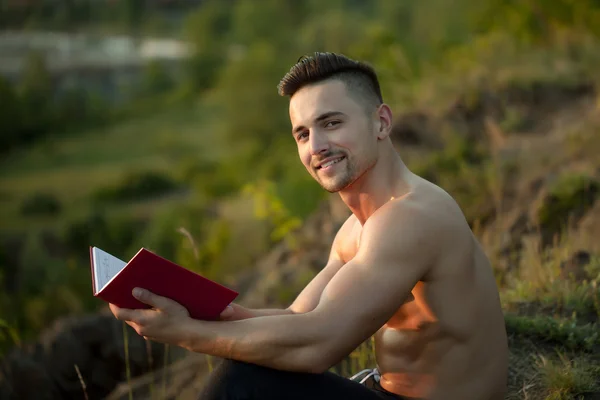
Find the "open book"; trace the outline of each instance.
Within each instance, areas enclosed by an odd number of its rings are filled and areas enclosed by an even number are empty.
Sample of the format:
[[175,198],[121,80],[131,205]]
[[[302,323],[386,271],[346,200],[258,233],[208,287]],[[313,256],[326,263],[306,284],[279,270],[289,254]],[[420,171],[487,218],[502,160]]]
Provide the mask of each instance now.
[[138,287],[148,290],[158,295],[169,298],[186,307],[192,318],[206,320],[215,320],[226,307],[238,296],[237,292],[210,280],[196,273],[182,267],[143,248],[127,263],[96,247],[90,247],[91,272],[94,296],[123,308],[137,309],[150,307],[134,298],[132,294],[133,288]]

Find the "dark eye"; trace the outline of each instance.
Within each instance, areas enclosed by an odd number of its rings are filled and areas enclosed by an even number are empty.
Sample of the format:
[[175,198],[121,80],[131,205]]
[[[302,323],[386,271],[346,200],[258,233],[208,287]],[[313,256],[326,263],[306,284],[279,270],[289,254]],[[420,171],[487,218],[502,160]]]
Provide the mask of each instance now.
[[304,137],[308,136],[308,133],[306,132],[302,132],[300,133],[296,136],[296,139],[299,141],[303,139]]
[[338,120],[334,120],[332,121],[328,121],[325,125],[325,127],[332,127],[341,123],[342,122]]

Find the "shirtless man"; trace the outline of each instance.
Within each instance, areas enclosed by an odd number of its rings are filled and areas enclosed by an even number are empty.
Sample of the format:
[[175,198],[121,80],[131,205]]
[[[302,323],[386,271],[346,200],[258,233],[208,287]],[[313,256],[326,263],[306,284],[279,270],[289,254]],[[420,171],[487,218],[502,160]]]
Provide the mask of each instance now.
[[[233,303],[222,315],[222,320],[210,322],[191,319],[184,307],[168,299],[143,291],[137,298],[154,307],[149,310],[126,310],[111,305],[114,316],[129,323],[144,338],[179,346],[225,359],[211,376],[200,398],[206,399],[365,399],[500,400],[504,398],[507,381],[507,337],[497,288],[489,261],[471,231],[458,205],[444,190],[412,173],[403,162],[391,142],[392,112],[383,101],[375,72],[367,65],[336,54],[318,53],[299,61],[282,80],[279,86],[280,95],[290,96],[289,109],[293,135],[301,161],[308,171],[325,190],[338,193],[352,212],[335,237],[328,263],[286,310],[252,310]],[[327,371],[374,334],[377,365],[368,381],[369,386]]]

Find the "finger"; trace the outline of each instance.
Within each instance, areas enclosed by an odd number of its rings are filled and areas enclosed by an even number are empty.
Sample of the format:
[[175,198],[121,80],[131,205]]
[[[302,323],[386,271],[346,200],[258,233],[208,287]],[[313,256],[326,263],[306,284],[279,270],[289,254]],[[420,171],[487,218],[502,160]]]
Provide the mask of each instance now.
[[220,317],[222,319],[226,319],[231,318],[234,314],[234,310],[232,306],[230,305],[229,305],[221,312]]
[[120,308],[115,305],[111,303],[109,303],[109,308],[114,316],[117,317],[117,313]]
[[146,332],[147,329],[143,326],[131,321],[125,321],[126,324],[133,328],[136,333],[140,336],[144,337],[145,340],[147,336],[143,336],[147,333]]
[[139,323],[140,317],[140,312],[136,310],[121,308],[113,304],[109,305],[114,316],[119,320],[124,321],[131,321]]
[[124,321],[125,323],[131,327],[137,332],[139,328],[139,325],[137,323],[130,321]]
[[145,289],[138,288],[134,288],[132,292],[133,296],[140,301],[153,307],[160,310],[167,311],[176,312],[187,311],[184,307],[178,303],[168,298],[157,295]]

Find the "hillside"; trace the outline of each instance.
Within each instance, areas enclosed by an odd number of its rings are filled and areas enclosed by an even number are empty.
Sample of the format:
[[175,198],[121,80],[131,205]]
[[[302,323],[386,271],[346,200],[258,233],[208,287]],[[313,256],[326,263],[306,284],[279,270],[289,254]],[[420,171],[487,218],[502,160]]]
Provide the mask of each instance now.
[[[510,399],[582,398],[593,399],[600,395],[600,298],[598,288],[600,281],[600,202],[596,201],[600,190],[600,115],[598,111],[596,86],[582,83],[574,88],[555,85],[535,85],[517,94],[510,87],[491,93],[482,93],[480,102],[466,110],[460,99],[444,113],[437,115],[416,111],[400,114],[395,125],[394,139],[400,152],[411,166],[425,154],[437,154],[439,144],[434,132],[448,126],[462,126],[463,138],[481,145],[483,159],[464,157],[463,173],[454,179],[433,174],[426,164],[416,169],[459,197],[469,192],[464,180],[467,175],[476,182],[485,171],[486,183],[499,182],[500,189],[478,190],[480,197],[467,204],[465,212],[493,263],[500,288],[510,340]],[[5,375],[2,388],[15,390],[19,398],[33,398],[25,394],[33,378],[54,390],[62,390],[74,397],[81,393],[81,381],[85,382],[89,398],[100,398],[110,391],[109,399],[127,399],[129,386],[123,383],[116,387],[123,370],[122,333],[120,326],[108,315],[99,315],[59,322],[52,330],[43,334],[36,353],[32,350],[12,354],[12,374]],[[238,275],[235,286],[242,294],[239,302],[249,307],[286,306],[326,261],[330,243],[349,212],[334,194],[287,239],[277,245],[261,258],[254,269]],[[129,330],[130,360],[134,398],[148,398],[151,391],[160,398],[179,399],[192,398],[215,361],[202,356],[165,348],[154,344],[151,352],[154,372],[146,374],[148,359],[144,343]],[[367,345],[362,347],[335,369],[345,375],[373,361]],[[522,123],[502,127],[498,120],[507,107],[518,112]],[[77,363],[82,380],[72,367]],[[441,155],[432,162],[446,162]]]
[[[68,91],[57,90],[52,60],[70,51],[31,52],[23,62],[18,79],[0,76],[0,258],[0,399],[125,398],[131,386],[137,398],[191,398],[216,360],[143,340],[107,312],[105,303],[91,295],[88,245],[95,245],[125,260],[142,246],[206,276],[238,289],[246,307],[286,306],[324,264],[333,236],[348,212],[334,195],[328,197],[301,165],[290,129],[287,99],[277,96],[276,84],[298,58],[316,51],[335,51],[370,63],[377,70],[384,99],[394,112],[394,142],[409,168],[452,194],[490,258],[501,295],[511,347],[510,399],[590,399],[598,395],[600,378],[600,240],[600,5],[597,0],[516,1],[432,0],[422,2],[334,0],[326,2],[314,0],[201,0],[183,16],[180,1],[160,2],[175,12],[166,27],[151,7],[141,13],[143,0],[126,0],[105,7],[104,2],[42,2],[0,14],[0,23],[32,31],[43,29],[114,36],[126,31],[142,40],[150,31],[188,43],[193,53],[178,62],[176,71],[153,61],[127,79],[109,82],[80,76],[93,90],[68,78]],[[346,375],[373,363],[371,343],[366,342],[333,370]],[[106,63],[118,65],[115,52],[106,52]],[[105,100],[107,89],[126,102]]]

